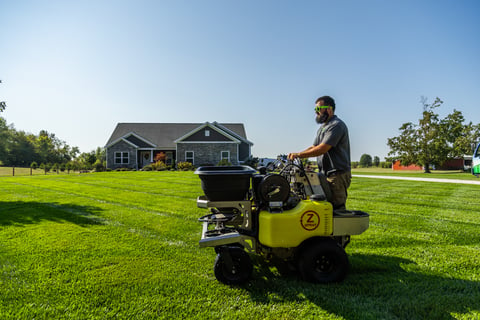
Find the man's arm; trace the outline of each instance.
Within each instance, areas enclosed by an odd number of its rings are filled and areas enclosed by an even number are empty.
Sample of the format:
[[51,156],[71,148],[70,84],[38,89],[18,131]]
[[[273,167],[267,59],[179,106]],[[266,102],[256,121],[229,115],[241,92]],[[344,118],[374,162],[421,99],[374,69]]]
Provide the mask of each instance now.
[[296,153],[289,153],[288,155],[288,159],[292,160],[296,158],[306,158],[315,157],[324,154],[330,150],[332,146],[328,144],[322,143],[321,144],[314,146],[312,146],[300,152]]

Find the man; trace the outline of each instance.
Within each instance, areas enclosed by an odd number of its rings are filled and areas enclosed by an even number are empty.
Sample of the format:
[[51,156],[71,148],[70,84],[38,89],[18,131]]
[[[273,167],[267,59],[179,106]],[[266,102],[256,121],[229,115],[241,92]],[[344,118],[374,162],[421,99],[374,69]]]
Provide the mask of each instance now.
[[316,100],[316,105],[315,109],[316,117],[316,122],[321,125],[317,132],[313,145],[303,151],[296,153],[289,153],[288,159],[317,157],[318,170],[326,175],[332,192],[332,204],[335,209],[346,209],[347,191],[351,181],[350,148],[348,129],[344,122],[335,115],[335,103],[334,99],[328,96],[322,96]]

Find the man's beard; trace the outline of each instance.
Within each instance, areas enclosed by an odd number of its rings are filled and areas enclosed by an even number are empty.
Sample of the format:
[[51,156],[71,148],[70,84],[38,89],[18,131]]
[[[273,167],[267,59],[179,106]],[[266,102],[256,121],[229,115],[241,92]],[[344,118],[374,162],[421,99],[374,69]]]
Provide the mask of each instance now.
[[321,114],[317,114],[315,119],[318,124],[321,124],[326,122],[329,116],[328,113],[325,113]]

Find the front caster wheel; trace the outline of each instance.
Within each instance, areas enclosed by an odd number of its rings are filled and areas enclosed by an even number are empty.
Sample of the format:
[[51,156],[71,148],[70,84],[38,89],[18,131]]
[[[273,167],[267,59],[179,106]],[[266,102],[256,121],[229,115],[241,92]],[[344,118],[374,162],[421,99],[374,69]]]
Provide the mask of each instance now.
[[319,283],[341,282],[346,276],[349,268],[348,258],[343,248],[338,243],[333,240],[328,239],[311,244],[302,251],[299,258],[298,265],[300,273],[303,279],[310,282]]
[[244,250],[243,248],[237,247],[219,247],[218,250],[214,265],[214,273],[217,280],[225,284],[232,285],[237,285],[242,284],[248,281],[253,271],[253,266],[249,256]]

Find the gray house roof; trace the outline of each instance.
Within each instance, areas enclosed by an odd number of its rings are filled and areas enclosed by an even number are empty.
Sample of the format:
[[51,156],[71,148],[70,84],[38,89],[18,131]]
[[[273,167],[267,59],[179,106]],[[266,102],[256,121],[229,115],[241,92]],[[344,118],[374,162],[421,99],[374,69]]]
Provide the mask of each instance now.
[[129,138],[129,140],[135,139],[136,143],[134,144],[139,145],[138,138],[139,137],[147,140],[141,143],[151,144],[155,144],[156,147],[162,149],[175,149],[175,141],[189,133],[194,131],[199,128],[208,125],[216,128],[249,144],[253,144],[247,140],[244,125],[240,123],[230,123],[220,124],[216,122],[210,123],[206,123],[118,123],[111,136],[105,145],[107,147],[128,135],[133,133],[133,137]]

